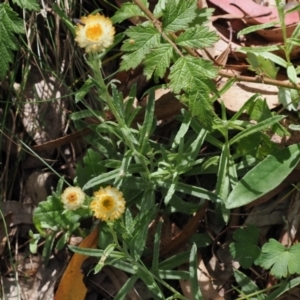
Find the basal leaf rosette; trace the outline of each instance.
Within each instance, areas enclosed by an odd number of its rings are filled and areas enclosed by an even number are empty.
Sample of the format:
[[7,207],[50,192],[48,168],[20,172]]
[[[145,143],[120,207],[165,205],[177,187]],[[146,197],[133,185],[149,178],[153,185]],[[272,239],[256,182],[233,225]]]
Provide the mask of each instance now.
[[98,14],[85,16],[81,17],[80,21],[76,27],[75,33],[77,34],[75,39],[81,48],[85,48],[85,52],[90,53],[102,52],[113,44],[114,38],[115,30],[110,19],[104,16],[97,13]]
[[94,196],[92,202],[90,203],[90,207],[93,212],[95,217],[104,221],[113,221],[119,218],[124,213],[125,209],[125,205],[126,203],[121,192],[117,189],[110,186],[103,188],[101,187],[99,191],[94,192]]

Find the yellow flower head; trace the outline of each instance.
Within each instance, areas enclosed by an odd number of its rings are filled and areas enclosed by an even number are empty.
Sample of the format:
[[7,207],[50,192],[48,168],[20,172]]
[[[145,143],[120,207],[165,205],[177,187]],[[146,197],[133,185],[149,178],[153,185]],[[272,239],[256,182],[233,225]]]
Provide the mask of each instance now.
[[125,209],[125,201],[122,193],[117,189],[107,185],[106,189],[101,187],[99,191],[94,192],[94,196],[93,200],[90,205],[91,210],[94,212],[95,217],[100,219],[104,221],[112,221],[117,219],[124,213]]
[[94,15],[89,15],[86,17],[81,17],[80,22],[78,22],[75,31],[76,35],[75,39],[81,48],[85,48],[86,53],[90,53],[101,52],[112,45],[114,40],[115,29],[112,25],[112,23],[110,19],[103,16],[98,13]]
[[61,199],[64,205],[64,208],[67,210],[74,210],[82,206],[83,202],[84,202],[85,196],[84,192],[78,187],[67,187],[64,191],[61,196]]

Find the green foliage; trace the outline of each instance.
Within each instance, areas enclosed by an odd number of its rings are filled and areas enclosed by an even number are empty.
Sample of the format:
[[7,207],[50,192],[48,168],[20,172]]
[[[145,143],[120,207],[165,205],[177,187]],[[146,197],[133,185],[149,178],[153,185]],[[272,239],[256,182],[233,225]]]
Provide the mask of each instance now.
[[121,70],[128,70],[132,68],[136,68],[144,59],[146,55],[151,52],[152,48],[157,47],[160,42],[160,35],[155,28],[154,28],[145,24],[129,28],[126,32],[126,34],[130,39],[126,40],[123,45],[121,49],[125,52],[131,52],[122,56],[123,60],[121,66]]
[[[168,1],[160,1],[154,14],[160,16],[162,20],[160,29],[157,29],[152,22],[147,21],[140,25],[127,29],[125,33],[129,37],[124,42],[122,49],[125,53],[122,58],[121,69],[126,70],[133,69],[142,63],[144,66],[144,73],[148,80],[153,76],[156,81],[165,76],[170,66],[169,85],[174,93],[188,92],[185,96],[185,104],[188,105],[193,116],[197,116],[201,121],[205,128],[210,129],[213,121],[212,105],[209,100],[211,91],[218,93],[213,83],[212,85],[211,79],[216,77],[217,71],[211,62],[198,57],[193,57],[189,55],[185,55],[186,51],[185,47],[196,48],[202,48],[209,47],[218,40],[218,36],[204,25],[210,13],[197,10],[197,1],[193,0],[184,1],[170,0]],[[130,4],[117,12],[113,18],[116,21],[124,20],[125,16],[132,17],[133,11],[138,12],[139,8],[134,8],[134,4]],[[178,31],[182,32],[174,39],[174,34]],[[199,24],[192,24],[196,19]]]
[[144,16],[144,14],[140,9],[139,7],[134,4],[130,3],[124,3],[121,7],[115,14],[111,19],[113,23],[119,23],[129,18],[134,17]]
[[233,208],[242,206],[251,202],[278,186],[290,173],[298,163],[300,159],[299,151],[300,147],[300,144],[295,144],[281,150],[267,157],[260,163],[248,172],[238,183],[231,192],[226,201],[226,207],[230,209]]
[[40,5],[38,4],[36,0],[13,0],[11,1],[20,7],[20,8],[29,10],[38,11],[40,9]]
[[257,246],[259,234],[259,230],[255,226],[251,225],[246,228],[241,228],[235,231],[233,235],[234,242],[229,245],[230,252],[234,259],[238,260],[243,268],[249,268],[253,263],[259,256],[261,252],[258,246]]
[[268,243],[264,244],[262,248],[262,252],[256,263],[257,264],[266,269],[271,269],[271,274],[278,278],[288,277],[289,275],[296,274],[300,274],[300,264],[299,260],[300,250],[300,244],[295,244],[288,248],[284,246],[280,243],[274,239],[270,239]]
[[211,31],[210,32],[208,27],[202,26],[194,26],[196,27],[189,28],[181,34],[179,36],[176,40],[176,44],[180,46],[184,46],[192,48],[198,48],[203,49],[209,47],[216,42],[217,42],[218,38],[215,34],[215,33]]
[[162,22],[162,26],[165,32],[174,32],[182,30],[189,28],[189,24],[196,18],[197,14],[197,2],[193,0],[182,1],[178,0],[169,0],[166,4],[164,12],[163,10]]
[[243,295],[242,295],[245,299],[252,300],[263,300],[266,298],[259,290],[258,286],[248,277],[245,274],[238,270],[234,270],[234,275],[235,279],[241,288],[243,293]]
[[24,27],[23,22],[11,8],[8,4],[2,3],[0,6],[0,55],[1,59],[0,70],[0,79],[3,79],[9,69],[9,64],[14,61],[13,51],[19,49],[19,44],[15,34],[24,34]]
[[247,61],[249,62],[251,66],[250,70],[252,70],[256,72],[259,76],[261,75],[266,76],[273,79],[276,79],[277,74],[279,70],[279,67],[275,67],[275,66],[274,62],[270,60],[265,58],[260,55],[249,52],[248,54],[247,52]]
[[[213,103],[235,82],[231,79],[219,92],[212,80],[217,76],[218,71],[210,61],[194,56],[194,49],[210,47],[219,38],[205,26],[212,9],[197,10],[197,0],[160,0],[154,9],[153,14],[157,20],[143,8],[127,1],[113,16],[113,23],[120,23],[128,18],[142,17],[143,23],[128,28],[125,32],[126,38],[121,48],[122,54],[121,70],[129,70],[143,65],[146,78],[165,82],[179,100],[189,108],[182,110],[178,117],[180,124],[163,143],[154,134],[157,123],[155,116],[155,88],[149,89],[145,108],[133,109],[133,103],[137,93],[137,87],[133,86],[126,100],[113,79],[108,85],[103,77],[101,60],[106,53],[99,55],[85,55],[89,76],[75,94],[76,104],[85,105],[86,109],[73,113],[70,118],[78,129],[86,125],[84,119],[91,116],[98,119],[98,124],[89,126],[92,133],[86,138],[90,146],[83,158],[76,166],[77,176],[74,181],[87,195],[83,206],[73,211],[65,210],[61,202],[62,180],[56,192],[45,201],[40,203],[34,214],[34,223],[40,234],[32,235],[31,249],[36,252],[38,240],[42,235],[45,239],[44,257],[48,256],[54,246],[54,237],[59,230],[63,232],[56,244],[56,249],[62,249],[73,232],[79,229],[80,221],[92,215],[89,203],[94,191],[108,185],[118,188],[126,201],[126,210],[118,220],[101,222],[97,249],[69,248],[74,252],[100,258],[94,269],[97,273],[107,264],[129,273],[129,278],[114,299],[123,299],[138,279],[143,281],[155,299],[164,299],[166,288],[171,299],[185,299],[166,280],[189,280],[194,299],[203,299],[198,284],[198,248],[209,246],[212,242],[206,232],[193,235],[189,241],[190,249],[165,258],[160,257],[160,244],[164,231],[163,217],[176,213],[190,219],[209,200],[216,213],[209,220],[223,226],[230,219],[230,209],[250,203],[280,184],[299,162],[299,144],[278,151],[266,133],[272,130],[282,136],[288,132],[278,123],[285,117],[269,110],[265,101],[255,94],[229,119],[225,106],[221,103],[221,117],[214,111]],[[299,272],[299,267],[294,262],[299,247],[293,247],[284,250],[271,240],[260,250],[258,246],[258,230],[254,225],[236,231],[233,236],[234,242],[230,244],[231,255],[240,262],[243,268],[249,268],[254,262],[276,274],[280,278]],[[268,52],[266,48],[256,52],[246,49],[251,68],[260,75],[275,78],[278,70],[275,64],[285,67],[291,81],[295,83],[297,71],[290,62]],[[265,299],[256,284],[240,271],[235,271],[234,276],[245,297],[251,299]],[[96,110],[88,106],[85,101],[91,91],[96,94],[100,109]],[[197,178],[204,178],[206,174],[212,174],[217,178],[210,189]],[[281,89],[288,104],[296,108],[296,95]],[[153,246],[147,239],[149,230],[153,225],[155,234]],[[189,263],[189,271],[176,270],[183,263]],[[211,148],[214,154],[203,155],[201,149]],[[110,111],[114,118],[107,120],[105,110]],[[288,288],[283,283],[277,295]],[[58,7],[53,6],[62,18],[63,13]],[[143,4],[148,8],[148,3],[144,0]],[[93,225],[96,218],[90,218]],[[272,49],[280,49],[276,44]],[[245,113],[250,117],[245,120]]]
[[175,64],[171,67],[170,74],[170,78],[171,82],[170,85],[174,92],[178,93],[182,90],[190,92],[195,92],[199,89],[206,93],[203,95],[207,95],[209,91],[213,89],[213,85],[209,79],[215,77],[217,73],[216,69],[214,69],[212,63],[206,60],[199,58],[189,56],[185,56],[178,59]]
[[167,44],[163,44],[159,46],[161,47],[154,48],[151,52],[147,54],[144,60],[145,67],[144,69],[144,73],[148,80],[153,76],[156,81],[164,76],[174,54],[174,50],[171,45]]

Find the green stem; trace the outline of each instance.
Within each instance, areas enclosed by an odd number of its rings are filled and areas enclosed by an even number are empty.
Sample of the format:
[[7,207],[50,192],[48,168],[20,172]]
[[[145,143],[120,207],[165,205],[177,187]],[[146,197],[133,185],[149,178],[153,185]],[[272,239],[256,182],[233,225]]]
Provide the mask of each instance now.
[[145,174],[142,173],[141,176],[145,178],[150,178],[150,172],[144,159],[142,155],[137,151],[133,142],[134,138],[124,119],[120,116],[114,104],[114,100],[112,96],[111,96],[105,83],[101,71],[101,59],[96,55],[91,55],[89,58],[90,65],[93,71],[94,78],[97,83],[98,93],[104,100],[108,106],[110,110],[116,119],[121,129],[122,129],[123,137],[127,146],[129,147],[136,159],[136,161],[142,165],[145,171]]

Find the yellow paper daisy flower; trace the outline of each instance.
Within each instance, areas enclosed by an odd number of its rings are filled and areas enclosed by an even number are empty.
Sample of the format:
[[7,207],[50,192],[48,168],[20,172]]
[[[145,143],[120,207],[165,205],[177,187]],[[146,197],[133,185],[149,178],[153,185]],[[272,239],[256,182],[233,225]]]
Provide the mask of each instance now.
[[95,217],[100,219],[104,221],[112,221],[118,219],[124,213],[125,209],[125,205],[126,203],[121,192],[117,189],[107,185],[106,189],[101,187],[98,191],[94,192],[94,196],[93,200],[90,204],[90,208],[94,213]]
[[115,29],[112,25],[112,21],[104,16],[97,13],[98,14],[81,17],[80,21],[77,24],[75,32],[77,37],[75,39],[81,48],[85,48],[86,53],[90,53],[101,52],[112,45],[114,40]]
[[82,206],[83,202],[84,202],[85,196],[84,192],[78,187],[67,187],[64,191],[61,196],[61,199],[64,205],[64,208],[67,210],[74,210]]

